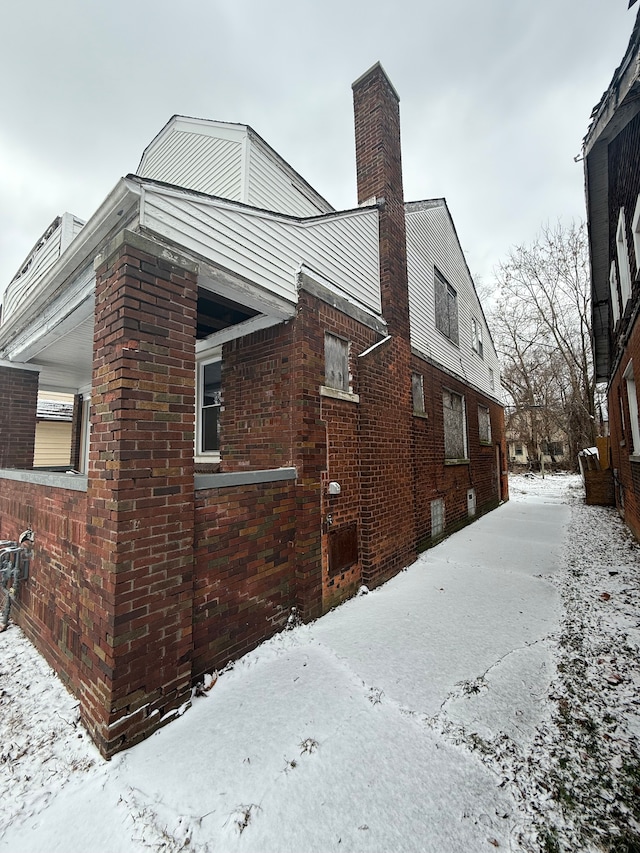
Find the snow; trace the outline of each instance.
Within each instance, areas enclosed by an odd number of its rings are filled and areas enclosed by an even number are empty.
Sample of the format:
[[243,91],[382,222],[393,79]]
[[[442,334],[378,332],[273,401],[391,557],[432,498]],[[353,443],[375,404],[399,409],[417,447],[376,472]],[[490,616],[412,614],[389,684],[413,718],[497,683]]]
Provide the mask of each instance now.
[[612,509],[585,506],[580,478],[572,475],[511,478],[511,501],[442,542],[382,588],[361,594],[316,622],[283,632],[204,684],[189,710],[144,742],[105,763],[79,724],[77,703],[13,624],[0,638],[0,794],[0,850],[15,853],[130,853],[192,850],[196,853],[363,851],[599,850],[637,834],[640,720],[640,617],[639,548]]

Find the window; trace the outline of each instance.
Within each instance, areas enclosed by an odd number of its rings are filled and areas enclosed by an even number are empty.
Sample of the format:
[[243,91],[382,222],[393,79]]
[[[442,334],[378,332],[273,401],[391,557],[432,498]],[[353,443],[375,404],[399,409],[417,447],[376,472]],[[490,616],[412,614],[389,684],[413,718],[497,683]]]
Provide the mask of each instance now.
[[639,194],[636,205],[632,222],[632,232],[634,244],[634,251],[636,263],[636,269],[637,273],[640,272],[640,194]]
[[489,368],[488,371],[489,379],[489,383],[491,390],[495,390],[495,382],[494,373],[493,369]]
[[435,315],[436,327],[440,331],[454,343],[459,344],[457,296],[456,292],[436,269],[434,269]]
[[422,375],[420,374],[413,373],[411,378],[412,384],[412,388],[413,410],[414,414],[425,414],[424,391],[424,380]]
[[638,404],[635,379],[633,369],[633,362],[631,359],[623,375],[626,383],[628,404],[629,408],[629,422],[631,434],[631,440],[630,455],[640,456],[640,430]]
[[619,293],[617,275],[615,261],[612,261],[610,269],[610,276],[609,280],[611,301],[612,325],[614,329],[618,322],[620,316],[619,303]]
[[520,444],[516,444],[515,447],[515,455],[518,456],[524,456],[523,445]]
[[489,408],[479,404],[478,410],[479,438],[480,442],[486,444],[491,444],[491,425]]
[[199,364],[199,407],[200,417],[198,427],[198,454],[218,453],[220,449],[220,423],[219,416],[221,405],[222,392],[221,385],[221,359]]
[[327,387],[348,392],[349,390],[349,343],[348,341],[325,332],[325,383]]
[[563,446],[562,442],[558,441],[543,441],[541,444],[541,449],[544,454],[553,457],[563,456]]
[[622,307],[623,313],[631,293],[631,279],[626,234],[626,225],[625,221],[624,208],[621,208],[618,223],[616,235],[616,245],[620,285],[622,300]]
[[431,536],[434,538],[442,534],[445,528],[445,506],[443,498],[439,498],[431,501]]
[[83,473],[88,473],[89,463],[90,435],[90,396],[83,396],[81,407],[80,451],[79,458],[79,470]]
[[450,460],[466,460],[467,454],[466,422],[464,397],[446,388],[443,393],[444,429],[445,459]]
[[482,326],[480,322],[474,317],[472,320],[472,349],[483,359],[483,349]]

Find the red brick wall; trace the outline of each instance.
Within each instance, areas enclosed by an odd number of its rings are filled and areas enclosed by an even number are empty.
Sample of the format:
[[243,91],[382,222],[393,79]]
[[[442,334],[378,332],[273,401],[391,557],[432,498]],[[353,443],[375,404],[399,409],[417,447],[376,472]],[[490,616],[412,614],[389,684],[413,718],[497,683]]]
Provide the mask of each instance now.
[[[617,356],[622,353],[616,370],[611,379],[608,396],[611,442],[612,465],[617,470],[616,491],[617,504],[627,523],[636,536],[640,539],[640,462],[630,461],[631,439],[628,417],[629,405],[626,385],[623,374],[631,357],[633,359],[636,390],[640,393],[640,321],[632,316],[640,303],[640,271],[637,264],[631,227],[640,187],[640,115],[638,115],[610,142],[608,150],[609,216],[610,257],[617,264],[616,234],[620,209],[625,209],[626,234],[631,277],[633,286],[632,296],[627,305],[625,315],[620,321],[612,350],[612,364],[615,365]],[[620,408],[620,398],[625,410],[625,422],[623,426]]]
[[193,678],[197,678],[234,660],[283,627],[296,603],[295,575],[296,489],[294,480],[203,490],[196,492],[196,549],[195,553]]
[[[618,507],[623,513],[625,521],[639,540],[640,538],[640,461],[632,461],[630,457],[632,441],[628,416],[629,406],[626,382],[623,375],[629,363],[629,359],[633,359],[634,377],[636,385],[636,392],[640,397],[640,319],[636,319],[623,357],[611,381],[608,397],[608,405],[610,424],[612,466],[616,471],[616,500]],[[624,426],[622,421],[620,399],[625,412]]]
[[224,345],[222,363],[223,409],[220,414],[221,428],[221,471],[255,470],[291,466],[293,451],[291,396],[293,376],[292,353],[292,324],[284,323]]
[[[421,547],[426,546],[431,535],[431,501],[442,497],[445,502],[445,530],[454,528],[468,518],[467,490],[474,487],[476,494],[477,515],[495,507],[500,499],[508,499],[508,486],[497,461],[496,444],[500,447],[503,461],[505,457],[503,409],[493,401],[432,365],[414,356],[412,360],[412,371],[424,377],[426,418],[413,417],[414,441],[414,479],[417,540]],[[444,387],[461,394],[465,400],[469,464],[445,465],[444,440],[443,392]],[[492,442],[490,446],[482,445],[479,440],[478,405],[486,406],[490,412]]]
[[139,246],[147,243],[131,235],[132,245],[121,245],[97,270],[87,528],[87,585],[80,612],[92,640],[86,656],[101,678],[85,697],[83,711],[94,737],[106,755],[150,733],[189,696],[191,675],[194,513],[193,453],[195,390],[196,275],[153,256]]
[[0,468],[32,469],[33,465],[38,387],[38,375],[36,371],[14,369],[0,366],[0,399],[3,403],[0,407]]
[[91,669],[84,666],[83,662],[87,649],[84,643],[79,604],[85,582],[84,565],[84,528],[86,517],[86,492],[69,490],[2,479],[0,483],[0,538],[15,540],[28,526],[33,529],[35,536],[29,579],[21,584],[19,598],[11,612],[32,641],[73,692],[81,696],[83,684],[91,677]]

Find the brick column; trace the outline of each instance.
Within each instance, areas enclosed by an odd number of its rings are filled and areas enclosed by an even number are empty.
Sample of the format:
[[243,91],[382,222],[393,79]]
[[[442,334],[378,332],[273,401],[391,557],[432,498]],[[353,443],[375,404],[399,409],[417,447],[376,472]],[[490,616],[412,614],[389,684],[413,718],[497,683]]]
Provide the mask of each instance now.
[[327,469],[327,438],[326,423],[321,420],[319,389],[324,377],[324,330],[320,325],[315,314],[304,301],[301,293],[301,303],[294,323],[293,346],[295,369],[293,373],[293,455],[298,474],[296,486],[297,512],[296,543],[296,604],[301,615],[306,621],[319,617],[322,612],[322,475]]
[[39,375],[37,371],[0,366],[0,468],[33,469],[38,386]]
[[195,400],[196,270],[188,261],[165,261],[151,241],[125,230],[96,263],[96,296],[87,523],[87,585],[82,591],[81,616],[86,632],[84,662],[91,674],[82,694],[83,715],[104,755],[108,755],[145,737],[170,717],[190,696],[192,633],[194,515],[193,445]]

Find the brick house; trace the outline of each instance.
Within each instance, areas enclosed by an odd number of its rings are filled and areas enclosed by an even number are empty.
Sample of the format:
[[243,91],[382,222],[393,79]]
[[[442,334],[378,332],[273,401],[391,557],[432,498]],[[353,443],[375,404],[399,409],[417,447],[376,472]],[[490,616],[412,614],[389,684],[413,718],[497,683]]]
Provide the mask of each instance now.
[[597,380],[607,384],[611,463],[614,476],[616,501],[619,511],[634,534],[640,539],[640,436],[637,386],[640,382],[640,15],[636,19],[627,50],[608,88],[593,111],[583,148],[591,261],[594,351]]
[[[496,353],[445,200],[403,203],[398,96],[378,63],[353,85],[359,207],[337,212],[248,126],[174,117],[145,150],[137,173],[121,179],[86,225],[66,213],[46,233],[8,287],[0,336],[0,385],[5,404],[0,414],[0,536],[13,538],[28,525],[36,532],[35,554],[16,612],[16,619],[79,698],[84,722],[106,756],[143,738],[180,711],[196,679],[248,651],[287,623],[293,611],[308,621],[366,586],[374,587],[400,571],[423,547],[507,498],[503,411]],[[32,470],[37,388],[75,393],[72,465],[78,475]]]

